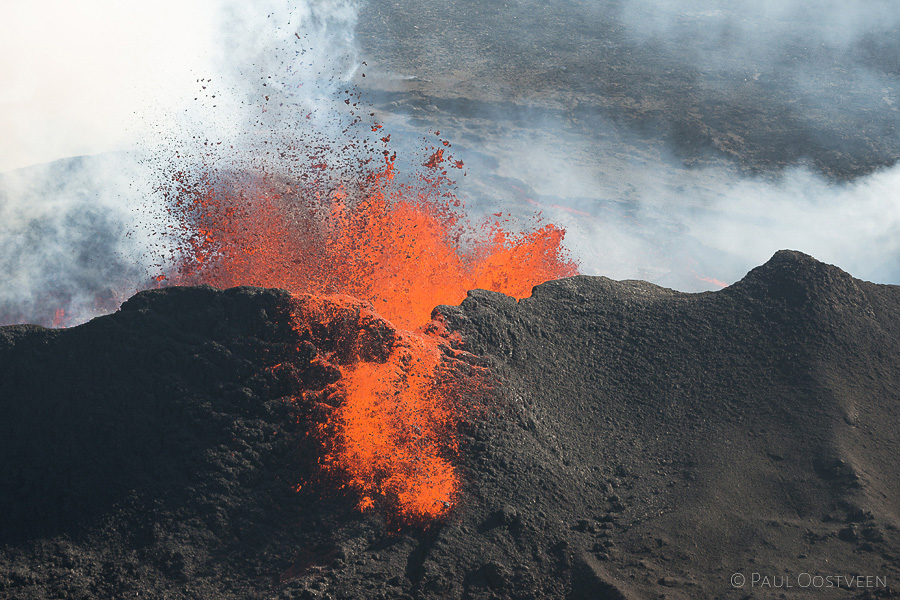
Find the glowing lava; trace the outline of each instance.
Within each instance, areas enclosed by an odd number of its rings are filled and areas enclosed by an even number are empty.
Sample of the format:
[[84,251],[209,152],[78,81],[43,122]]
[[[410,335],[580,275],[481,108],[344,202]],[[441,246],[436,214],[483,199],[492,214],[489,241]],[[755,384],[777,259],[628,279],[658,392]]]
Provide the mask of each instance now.
[[362,493],[361,509],[370,504],[372,494],[395,498],[402,512],[416,519],[438,516],[455,503],[459,485],[458,476],[450,460],[459,451],[455,433],[456,419],[453,407],[434,380],[440,361],[440,353],[432,340],[412,333],[403,333],[386,364],[361,363],[347,373],[347,399],[338,412],[334,421],[339,437],[335,440],[341,450],[340,464],[348,467],[351,475],[350,485]]
[[295,295],[294,326],[303,340],[311,340],[316,347],[326,349],[329,363],[341,369],[341,380],[319,392],[308,393],[298,400],[329,414],[317,431],[326,451],[319,462],[326,472],[345,474],[346,485],[359,494],[358,509],[365,510],[381,505],[401,515],[406,522],[424,523],[446,514],[458,498],[460,481],[452,462],[460,452],[457,431],[467,412],[461,391],[470,396],[483,381],[483,371],[458,359],[465,354],[449,347],[455,336],[447,335],[440,321],[433,321],[425,334],[398,330],[376,313],[370,304],[347,296],[325,296]]
[[520,298],[529,295],[534,284],[575,274],[577,269],[562,250],[564,231],[550,224],[523,234],[505,230],[499,219],[475,229],[458,212],[459,202],[448,189],[441,163],[452,159],[438,149],[423,166],[430,171],[412,184],[395,181],[394,160],[386,154],[382,169],[369,173],[359,183],[327,186],[267,179],[251,181],[234,176],[206,176],[196,183],[178,172],[169,205],[182,234],[171,255],[178,260],[177,272],[158,276],[159,285],[207,283],[221,288],[243,285],[285,288],[294,294],[301,306],[294,327],[313,338],[341,342],[343,350],[334,361],[343,377],[327,391],[335,400],[321,429],[326,450],[322,467],[346,474],[346,485],[359,493],[361,511],[379,505],[394,507],[405,520],[417,522],[445,515],[458,498],[460,479],[452,463],[459,450],[457,431],[461,417],[453,392],[455,384],[445,338],[424,333],[434,306],[460,303],[471,288],[488,289]]
[[187,237],[176,251],[182,258],[178,273],[168,277],[170,283],[206,283],[222,288],[244,285],[284,288],[294,293],[345,294],[371,302],[379,313],[399,327],[411,330],[424,324],[437,304],[459,304],[470,289],[488,289],[519,298],[529,295],[532,287],[542,282],[576,274],[576,265],[566,258],[562,245],[564,231],[550,224],[525,234],[506,231],[498,220],[475,231],[454,210],[459,201],[440,188],[440,179],[430,180],[417,187],[394,184],[393,162],[388,161],[383,170],[373,174],[352,193],[343,188],[316,192],[312,198],[270,189],[247,189],[229,181],[213,186],[180,186],[173,203],[174,213]]
[[51,327],[56,329],[61,328],[65,328],[66,317],[66,313],[64,309],[58,308],[54,313],[52,322]]

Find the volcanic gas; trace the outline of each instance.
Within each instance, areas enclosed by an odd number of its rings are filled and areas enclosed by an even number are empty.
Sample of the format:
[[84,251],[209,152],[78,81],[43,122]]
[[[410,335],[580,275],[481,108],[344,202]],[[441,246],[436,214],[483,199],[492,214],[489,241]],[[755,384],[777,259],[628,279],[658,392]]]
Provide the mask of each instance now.
[[[383,161],[362,160],[354,181],[336,181],[318,176],[328,165],[316,164],[299,176],[252,176],[208,169],[173,171],[166,203],[177,232],[165,258],[174,268],[154,278],[162,285],[208,284],[221,288],[247,285],[288,289],[299,301],[295,327],[311,336],[349,336],[366,347],[363,332],[380,331],[380,352],[355,350],[336,363],[343,377],[325,391],[328,417],[319,430],[324,444],[323,469],[344,474],[346,486],[358,492],[361,511],[380,504],[398,510],[402,519],[419,522],[446,514],[458,497],[460,481],[452,463],[459,450],[457,431],[463,415],[453,391],[464,378],[448,377],[448,341],[435,333],[442,328],[429,323],[431,312],[438,304],[459,304],[471,288],[489,289],[519,298],[529,295],[532,287],[545,281],[576,274],[577,269],[563,248],[564,231],[549,223],[523,232],[512,229],[498,212],[493,219],[476,225],[467,220],[446,169],[463,166],[442,148],[432,151],[414,177],[397,178],[396,155],[383,150]],[[346,322],[355,324],[347,334]]]

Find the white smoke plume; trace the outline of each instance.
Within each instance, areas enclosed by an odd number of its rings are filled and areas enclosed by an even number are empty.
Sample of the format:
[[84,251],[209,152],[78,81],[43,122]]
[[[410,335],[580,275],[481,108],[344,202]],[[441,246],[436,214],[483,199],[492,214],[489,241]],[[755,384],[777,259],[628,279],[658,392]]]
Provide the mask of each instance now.
[[894,166],[900,155],[900,4],[886,0],[853,2],[801,0],[627,0],[542,2],[524,1],[476,6],[451,1],[425,15],[372,2],[362,16],[382,19],[363,43],[374,54],[394,43],[415,59],[400,60],[383,51],[385,66],[394,79],[384,89],[396,89],[400,80],[417,100],[400,101],[411,128],[425,121],[447,133],[470,170],[461,185],[473,208],[488,215],[499,207],[522,217],[536,210],[568,229],[567,240],[585,273],[647,280],[685,291],[715,289],[733,282],[782,247],[800,250],[844,268],[858,277],[884,283],[900,283],[900,169]]
[[[524,129],[507,124],[489,143],[479,142],[477,150],[467,144],[466,131],[459,131],[457,154],[471,159],[468,176],[459,182],[473,213],[487,215],[500,209],[523,220],[539,210],[545,220],[563,226],[567,231],[566,240],[583,273],[621,279],[642,279],[684,291],[715,290],[734,282],[780,249],[796,249],[838,266],[863,279],[883,283],[900,283],[900,167],[886,168],[851,181],[829,179],[809,165],[799,165],[780,172],[750,176],[728,163],[686,169],[676,158],[633,137],[625,140],[608,135],[588,136],[570,133],[559,120],[543,119],[537,127]],[[444,126],[454,140],[453,125],[447,122]],[[597,137],[608,139],[608,147],[599,146]]]
[[0,322],[77,323],[115,309],[118,301],[152,282],[153,277],[164,270],[165,248],[173,243],[162,193],[176,169],[270,170],[283,160],[286,141],[326,137],[346,126],[350,117],[334,108],[340,101],[336,94],[358,68],[354,35],[358,8],[351,2],[338,0],[245,2],[227,1],[128,3],[92,0],[75,4],[50,0],[0,6],[0,72],[5,83],[0,95],[0,269],[4,282],[0,292]]

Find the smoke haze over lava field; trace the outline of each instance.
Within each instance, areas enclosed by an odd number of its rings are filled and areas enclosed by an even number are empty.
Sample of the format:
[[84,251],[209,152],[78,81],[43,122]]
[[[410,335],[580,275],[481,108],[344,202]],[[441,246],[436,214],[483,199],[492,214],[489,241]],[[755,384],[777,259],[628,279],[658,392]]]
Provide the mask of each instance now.
[[448,0],[215,1],[135,3],[38,1],[0,6],[0,596],[16,598],[168,597],[175,598],[894,598],[900,569],[898,428],[900,320],[900,4],[890,1]]

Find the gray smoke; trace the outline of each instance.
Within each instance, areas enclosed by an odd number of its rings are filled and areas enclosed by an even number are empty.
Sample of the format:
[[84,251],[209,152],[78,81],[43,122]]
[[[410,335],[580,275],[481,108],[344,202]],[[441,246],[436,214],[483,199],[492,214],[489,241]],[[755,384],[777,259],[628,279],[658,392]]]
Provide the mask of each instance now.
[[648,280],[683,290],[717,289],[720,283],[732,283],[779,248],[795,248],[847,269],[860,278],[900,284],[898,245],[900,126],[900,3],[885,1],[683,1],[629,0],[489,3],[445,2],[427,12],[412,10],[412,2],[370,3],[361,15],[359,30],[365,56],[373,56],[386,75],[370,86],[386,95],[385,109],[395,106],[408,128],[441,128],[470,169],[461,186],[473,209],[487,215],[499,208],[523,218],[537,210],[568,229],[567,239],[585,273]]
[[[169,100],[170,108],[161,115],[157,105],[136,105],[131,125],[139,142],[126,151],[71,158],[0,174],[0,272],[4,280],[0,293],[0,324],[23,322],[76,324],[114,309],[134,291],[154,284],[154,277],[173,269],[171,248],[180,241],[165,199],[175,184],[172,176],[179,171],[199,178],[215,172],[276,174],[308,160],[313,146],[318,160],[336,165],[337,146],[324,147],[325,141],[337,139],[353,119],[338,94],[358,67],[354,37],[357,9],[353,2],[338,0],[291,3],[281,0],[248,3],[232,2],[210,3],[196,13],[208,15],[209,21],[194,24],[198,33],[209,30],[208,67],[196,72],[193,93]],[[175,64],[170,66],[174,78],[184,77]],[[86,64],[82,68],[94,72],[96,65]]]
[[[544,220],[567,228],[567,244],[585,274],[606,276],[616,279],[642,279],[684,291],[714,290],[732,283],[783,247],[801,250],[865,279],[885,283],[900,283],[900,167],[886,168],[850,181],[830,179],[810,166],[794,166],[778,172],[750,175],[726,161],[687,169],[676,157],[638,138],[618,136],[612,123],[595,135],[575,134],[559,119],[546,118],[537,122],[532,112],[527,119],[493,120],[496,130],[487,141],[470,129],[455,130],[452,121],[440,124],[454,142],[454,150],[467,160],[468,175],[460,180],[460,190],[476,219],[501,210],[525,222],[538,210]],[[522,127],[521,123],[538,123],[536,127]]]
[[165,229],[142,218],[141,201],[152,194],[148,173],[128,154],[113,153],[95,157],[79,157],[0,174],[0,272],[4,277],[0,289],[0,323],[35,322],[49,325],[81,322],[116,309],[121,301],[150,282],[149,249],[154,243],[150,229]]

